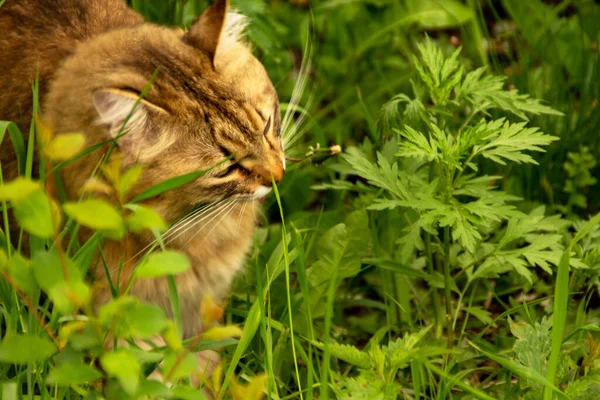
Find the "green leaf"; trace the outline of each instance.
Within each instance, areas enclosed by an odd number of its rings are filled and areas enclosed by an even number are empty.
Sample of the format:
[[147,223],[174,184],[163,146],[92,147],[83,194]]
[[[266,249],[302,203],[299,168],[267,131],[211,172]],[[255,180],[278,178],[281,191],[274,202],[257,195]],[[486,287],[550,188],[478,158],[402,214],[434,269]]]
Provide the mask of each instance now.
[[[354,276],[360,272],[361,260],[368,250],[369,240],[369,229],[367,216],[365,210],[358,210],[347,217],[346,224],[338,224],[326,232],[322,237],[317,248],[318,259],[307,272],[307,277],[312,286],[322,294],[326,288],[324,284],[328,282],[334,269],[338,271],[337,275],[338,279],[342,279]],[[314,301],[318,300],[318,296],[315,296]]]
[[511,360],[485,351],[470,342],[468,343],[475,348],[481,353],[490,359],[494,361],[521,378],[525,378],[550,389],[562,399],[566,398],[562,392],[555,386],[547,381],[544,376],[540,375],[537,371],[532,368],[522,365]]
[[32,336],[28,335],[18,334],[16,335],[7,335],[2,343],[0,343],[0,361],[12,364],[24,364],[37,362],[46,360],[56,352],[56,346],[50,340],[45,337]]
[[425,1],[410,2],[410,11],[419,14],[418,22],[421,28],[427,30],[434,30],[458,27],[472,20],[474,16],[472,10],[468,7],[455,0],[446,0],[442,3],[431,0],[423,0]]
[[[32,261],[33,272],[37,281],[40,285],[48,294],[59,311],[64,314],[69,314],[88,303],[90,299],[90,288],[84,283],[79,268],[65,255],[59,257],[56,247],[49,251],[44,251],[36,253]],[[68,281],[64,274],[65,269],[68,275]]]
[[[424,336],[428,333],[431,328],[431,326],[414,333],[408,334],[391,342],[388,346],[384,346],[383,350],[391,368],[407,368],[412,360],[418,358],[426,358],[428,351],[427,352],[417,346],[422,340]],[[439,350],[436,350],[435,354],[439,354]]]
[[404,229],[405,234],[400,237],[396,242],[401,245],[400,262],[407,263],[414,253],[416,249],[423,250],[423,242],[421,238],[421,228],[418,222],[414,222],[409,226]]
[[[143,379],[140,383],[136,394],[137,398],[145,396],[152,399],[162,399],[171,398],[171,392],[167,386],[163,383],[153,379]],[[177,399],[182,399],[182,397],[178,396],[173,393]],[[196,399],[203,399],[203,397],[196,397]]]
[[413,157],[419,160],[425,159],[430,162],[439,158],[440,156],[438,150],[437,141],[432,137],[427,138],[424,134],[415,130],[406,124],[403,131],[394,130],[405,140],[400,141],[396,156],[401,157]]
[[80,133],[71,133],[67,134],[59,134],[52,139],[45,150],[49,158],[56,161],[61,161],[69,159],[81,152],[85,144],[85,136]]
[[43,189],[40,183],[23,177],[19,177],[15,179],[0,186],[0,200],[7,201],[18,201],[23,200],[30,196],[34,193]]
[[374,258],[369,257],[361,259],[364,264],[371,264],[387,270],[393,271],[399,274],[412,277],[425,278],[426,274],[419,270],[395,261],[385,258]]
[[164,357],[163,354],[155,351],[149,351],[133,348],[129,348],[128,350],[130,354],[134,356],[141,364],[146,364],[157,363],[163,360]]
[[31,262],[23,257],[19,253],[15,253],[8,261],[7,268],[7,273],[11,278],[16,287],[27,295],[32,296],[38,290],[38,286],[34,274]]
[[35,191],[27,197],[14,202],[15,216],[21,228],[30,233],[41,238],[50,238],[53,234],[53,217],[55,215],[57,227],[60,223],[60,211],[55,203],[49,199],[45,192],[41,191]]
[[495,327],[496,325],[494,321],[491,317],[491,313],[479,306],[474,306],[470,307],[464,307],[464,310],[475,317],[481,322],[486,325]]
[[121,196],[126,196],[137,182],[138,181],[143,169],[143,166],[139,164],[135,165],[124,173],[123,174],[120,179],[120,183],[119,192]]
[[595,228],[599,225],[600,225],[600,213],[598,213],[592,218],[588,221],[587,221],[583,227],[579,229],[572,242],[571,247],[575,245],[578,242],[584,237],[590,233]]
[[125,391],[132,396],[136,393],[140,379],[141,366],[137,359],[124,348],[112,353],[107,353],[102,356],[100,360],[102,366],[108,375],[117,378]]
[[185,400],[208,400],[208,397],[206,397],[205,393],[201,390],[196,389],[189,386],[178,386],[173,388],[171,392],[175,398]]
[[493,76],[482,76],[486,69],[482,67],[467,74],[461,85],[456,88],[456,96],[458,101],[465,99],[472,104],[477,109],[482,111],[492,108],[499,108],[512,113],[525,120],[527,120],[526,112],[536,115],[542,114],[562,116],[564,114],[549,107],[541,104],[539,100],[530,98],[529,95],[519,94],[517,90],[506,91],[502,88],[507,77]]
[[106,236],[115,239],[120,239],[124,234],[124,226],[122,218],[115,208],[104,200],[96,199],[90,199],[77,203],[66,203],[63,208],[66,214],[82,225],[97,230]]
[[[506,165],[505,160],[516,162],[517,164],[525,163],[538,164],[530,155],[522,153],[525,151],[534,151],[541,152],[546,151],[540,146],[546,146],[559,138],[542,133],[536,128],[525,128],[526,122],[512,124],[506,121],[501,128],[495,129],[488,136],[488,143],[474,149],[475,154],[479,154],[499,164]],[[487,125],[495,124],[494,120]]]
[[[19,392],[19,387],[17,383],[16,382],[13,382],[9,383],[5,383],[1,384],[2,388],[2,392],[1,392],[3,400],[18,400],[22,397],[18,394]],[[0,2],[0,7],[2,6],[2,2]]]
[[61,386],[82,385],[99,379],[103,376],[97,369],[87,364],[79,363],[65,363],[67,364],[62,364],[52,369],[48,375],[46,382],[48,384],[55,384]]
[[175,370],[172,370],[175,364],[179,354],[172,352],[166,356],[163,366],[163,374],[171,374],[171,379],[174,381],[186,377],[190,375],[197,370],[198,366],[197,358],[194,354],[190,353],[186,354],[182,361],[178,364]]
[[62,259],[55,247],[50,250],[36,253],[32,259],[32,263],[35,276],[41,287],[46,291],[48,291],[65,281],[64,271],[66,271],[70,280],[82,281],[81,274],[77,266],[65,255],[63,255]]
[[130,231],[138,233],[148,230],[163,232],[167,230],[167,225],[159,214],[153,209],[149,207],[132,204],[127,206],[127,208],[133,211],[126,219],[126,223]]
[[[337,358],[360,368],[367,369],[371,369],[374,365],[374,364],[369,354],[349,345],[333,343],[328,344],[331,355]],[[320,349],[324,349],[324,344],[317,341],[311,341],[312,344]]]
[[600,376],[596,375],[587,375],[589,376],[578,377],[574,382],[570,383],[565,392],[565,394],[569,399],[574,400],[591,400],[600,398]]
[[153,278],[161,276],[180,274],[188,270],[191,266],[189,259],[184,254],[168,250],[166,251],[152,254],[137,268],[135,273],[138,278]]
[[378,165],[372,164],[364,153],[356,147],[350,147],[341,157],[352,166],[356,174],[368,180],[370,184],[387,190],[398,198],[403,199],[409,198],[409,191],[399,173],[397,163],[390,164],[384,156],[378,153]]
[[132,303],[120,310],[116,317],[114,325],[114,332],[116,336],[126,338],[131,338],[148,339],[158,334],[167,327],[168,321],[162,309],[156,306],[148,304]]

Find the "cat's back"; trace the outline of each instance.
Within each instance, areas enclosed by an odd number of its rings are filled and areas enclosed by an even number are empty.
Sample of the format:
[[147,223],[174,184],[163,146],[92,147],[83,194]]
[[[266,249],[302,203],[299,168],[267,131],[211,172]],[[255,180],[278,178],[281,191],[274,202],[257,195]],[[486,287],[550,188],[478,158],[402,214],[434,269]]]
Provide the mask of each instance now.
[[22,128],[28,124],[31,117],[32,105],[31,83],[38,72],[40,83],[40,98],[43,98],[53,74],[63,60],[73,52],[77,45],[107,31],[142,24],[143,18],[127,7],[124,0],[7,0],[0,9],[0,68],[0,119],[17,122]]
[[[126,6],[125,0],[7,0],[0,8],[0,119],[15,122],[27,137],[33,109],[32,81],[39,75],[39,104],[42,104],[53,76],[64,60],[71,55],[79,44],[103,33],[116,29],[139,25],[144,22],[141,16]],[[0,160],[5,178],[13,178],[17,175],[16,159],[8,134],[4,139],[0,145]]]

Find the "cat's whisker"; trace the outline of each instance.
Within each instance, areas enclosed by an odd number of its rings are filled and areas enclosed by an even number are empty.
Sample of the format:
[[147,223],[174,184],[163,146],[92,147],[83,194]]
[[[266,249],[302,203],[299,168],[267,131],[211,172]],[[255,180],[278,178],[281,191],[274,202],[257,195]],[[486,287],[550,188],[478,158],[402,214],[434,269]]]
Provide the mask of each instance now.
[[213,224],[212,228],[206,233],[204,235],[203,242],[209,237],[212,232],[219,224],[224,218],[224,217],[228,215],[231,210],[233,210],[236,202],[237,201],[233,200],[225,206],[221,208],[219,212],[215,214],[211,219],[204,224],[188,239],[184,245],[185,246],[198,234],[203,227],[208,225],[217,218],[222,215],[218,222]]
[[[203,214],[210,212],[210,209],[215,207],[226,200],[221,200],[219,201],[207,204],[193,211],[187,215],[183,217],[177,221],[162,235],[162,240],[165,241],[178,232],[186,227]],[[128,261],[136,258],[158,244],[157,240],[155,239],[130,258]]]
[[175,224],[163,235],[163,238],[168,238],[187,226],[192,223],[195,218],[199,217],[203,214],[210,212],[211,209],[217,206],[225,200],[221,200],[216,202],[210,203],[203,206],[198,209],[193,211]]
[[196,229],[197,231],[192,237],[196,235],[206,223],[201,225],[201,222],[205,220],[214,216],[219,214],[234,201],[230,199],[226,199],[225,201],[219,202],[221,203],[210,210],[210,211],[201,215],[195,217],[193,222],[175,236],[170,238],[167,243],[171,243],[179,238],[193,229]]
[[[293,137],[296,125],[290,129],[289,128],[293,120],[293,116],[300,102],[305,91],[308,80],[309,69],[312,62],[313,50],[310,35],[307,35],[307,40],[305,45],[303,58],[289,103],[282,122],[282,138],[286,146],[290,146],[289,143]],[[299,119],[303,119],[302,115]]]
[[244,201],[242,206],[240,212],[238,216],[238,220],[236,226],[236,232],[239,232],[239,229],[243,215],[245,211],[246,205],[247,207],[248,202]]
[[[304,135],[310,126],[306,123],[303,127],[303,123],[307,116],[307,111],[303,111],[297,121],[294,124],[290,130],[286,144],[287,149],[291,149],[296,142]],[[306,107],[307,109],[311,105],[313,98],[312,93],[307,102]]]

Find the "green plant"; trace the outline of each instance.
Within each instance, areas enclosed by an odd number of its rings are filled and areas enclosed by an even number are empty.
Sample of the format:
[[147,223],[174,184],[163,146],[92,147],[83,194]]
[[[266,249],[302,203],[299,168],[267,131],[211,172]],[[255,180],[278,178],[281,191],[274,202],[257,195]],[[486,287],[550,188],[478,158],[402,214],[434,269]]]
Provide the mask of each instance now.
[[[415,99],[402,94],[393,98],[382,110],[383,126],[400,125],[400,129],[392,128],[399,138],[393,138],[384,145],[374,161],[370,161],[372,148],[368,140],[361,147],[349,148],[343,156],[346,166],[338,166],[336,170],[363,178],[368,185],[339,180],[318,187],[373,193],[361,203],[372,202],[366,209],[377,211],[388,210],[398,213],[405,222],[400,225],[404,232],[388,252],[381,248],[371,258],[372,264],[385,266],[384,260],[390,260],[392,271],[397,264],[396,275],[407,275],[407,267],[421,272],[426,282],[433,287],[429,298],[435,312],[425,314],[425,320],[436,325],[438,337],[444,325],[449,350],[463,344],[469,314],[487,326],[493,323],[489,312],[472,302],[480,284],[489,284],[489,280],[510,273],[524,284],[533,285],[536,267],[551,275],[568,251],[563,244],[563,234],[570,223],[557,216],[545,216],[545,209],[541,206],[525,214],[514,205],[518,198],[497,188],[502,176],[481,175],[477,166],[478,159],[485,158],[503,166],[509,163],[537,163],[527,151],[540,151],[557,138],[528,127],[526,122],[511,122],[505,118],[492,119],[489,110],[500,109],[526,120],[526,113],[561,115],[526,95],[502,89],[504,78],[486,75],[484,67],[465,74],[458,59],[460,48],[447,57],[428,39],[423,45],[419,45],[421,59],[415,62],[421,81],[412,81]],[[545,382],[545,370],[535,371],[543,386],[559,391],[552,383]],[[450,354],[443,363],[445,372],[456,366],[457,359]],[[571,256],[566,262],[578,269],[588,267],[579,259]],[[401,313],[412,319],[410,307],[401,307]],[[529,365],[518,371],[517,376],[536,368]],[[463,324],[459,326],[459,317],[463,312]],[[536,347],[532,343],[526,343],[530,350]]]
[[582,146],[578,152],[567,152],[568,160],[564,162],[563,166],[567,173],[567,178],[564,192],[569,195],[567,203],[564,208],[564,213],[569,214],[575,207],[586,210],[588,203],[585,191],[597,183],[597,179],[593,176],[591,172],[597,164],[595,157],[590,152],[588,146]]
[[[99,166],[109,184],[92,177],[83,189],[80,201],[62,203],[50,193],[57,193],[58,181],[42,173],[42,180],[35,180],[22,176],[10,182],[0,182],[0,199],[3,205],[3,246],[0,250],[0,272],[3,278],[2,296],[5,328],[0,349],[0,361],[12,366],[3,372],[10,381],[27,383],[27,394],[39,393],[46,397],[60,398],[69,397],[69,388],[79,395],[111,398],[206,398],[202,389],[218,393],[221,387],[218,375],[212,380],[206,379],[194,353],[237,343],[233,338],[242,336],[242,330],[235,325],[214,326],[223,311],[207,298],[203,303],[204,330],[192,338],[182,343],[179,313],[174,312],[176,319],[171,322],[160,308],[127,295],[135,280],[177,275],[190,268],[190,261],[182,254],[165,248],[160,234],[166,230],[166,224],[155,211],[136,202],[183,184],[207,171],[200,171],[192,177],[186,175],[166,181],[129,200],[129,191],[144,171],[139,165],[122,172],[119,157],[113,157],[112,162]],[[103,262],[103,242],[108,239],[121,241],[124,249],[128,247],[129,233],[152,232],[161,246],[161,251],[144,255],[123,292],[119,282],[97,282],[110,287],[113,299],[96,309],[92,303],[93,288],[85,276],[94,268],[109,268]],[[39,118],[35,123],[41,164],[48,172],[93,149],[83,149],[83,134],[54,134]],[[234,399],[260,398],[265,378],[258,377],[245,386],[232,382],[229,391]],[[19,244],[12,245],[8,212],[12,212],[19,225]],[[88,196],[93,192],[114,194],[119,201],[116,207],[105,200]],[[78,243],[77,237],[80,227],[90,228],[93,232],[84,243]],[[176,289],[170,296],[172,310],[179,306]],[[29,237],[29,255],[22,251],[23,237]],[[13,139],[21,134],[16,126],[9,125]],[[4,387],[15,397],[17,386]],[[161,379],[151,379],[150,374],[155,369]],[[205,385],[190,384],[192,377]],[[122,257],[121,268],[127,260]]]

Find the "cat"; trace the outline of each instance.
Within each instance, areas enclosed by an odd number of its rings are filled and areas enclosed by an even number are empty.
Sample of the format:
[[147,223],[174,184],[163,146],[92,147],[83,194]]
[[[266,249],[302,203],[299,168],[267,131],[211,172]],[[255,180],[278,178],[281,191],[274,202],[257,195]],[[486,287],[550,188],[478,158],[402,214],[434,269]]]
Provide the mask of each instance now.
[[[117,145],[124,169],[140,162],[145,169],[132,192],[131,197],[168,178],[209,168],[227,157],[231,159],[193,182],[143,202],[154,209],[173,227],[165,234],[167,247],[181,251],[191,260],[192,269],[175,277],[179,294],[184,337],[194,336],[203,328],[199,314],[201,298],[208,294],[218,301],[225,297],[251,246],[258,202],[271,191],[272,181],[280,182],[286,172],[278,96],[263,66],[252,54],[251,48],[242,39],[245,22],[244,16],[229,11],[228,0],[216,0],[187,31],[163,27],[145,22],[139,14],[127,7],[125,0],[8,0],[0,9],[0,120],[14,120],[24,133],[28,131],[32,113],[31,83],[39,73],[39,94],[42,118],[57,132],[84,132],[87,147],[116,137],[133,109]],[[130,235],[125,248],[122,242],[108,241],[102,250],[110,273],[116,274],[125,252],[121,286],[125,287],[136,263],[152,243],[152,235]],[[107,152],[107,145],[62,169],[61,179],[69,200],[78,199],[78,192]],[[160,306],[169,314],[170,309],[167,279],[137,280],[131,290],[131,294]],[[0,151],[4,179],[9,180],[18,174],[15,156],[7,134]],[[105,284],[95,298],[100,305],[111,298]],[[106,282],[105,269],[99,265],[94,272],[96,281]],[[138,106],[133,106],[155,72],[156,77]]]

